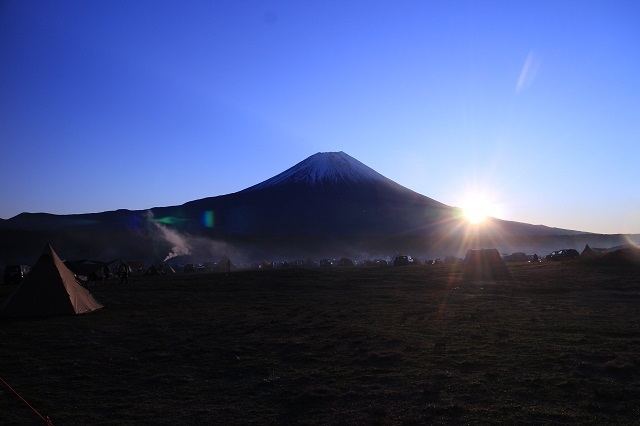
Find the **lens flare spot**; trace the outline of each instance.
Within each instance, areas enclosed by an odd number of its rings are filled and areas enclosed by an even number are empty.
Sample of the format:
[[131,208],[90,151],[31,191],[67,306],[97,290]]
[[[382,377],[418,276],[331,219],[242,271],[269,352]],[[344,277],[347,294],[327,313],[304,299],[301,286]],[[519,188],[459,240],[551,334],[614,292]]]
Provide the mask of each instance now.
[[204,226],[209,228],[213,228],[215,223],[214,218],[214,211],[208,210],[203,212],[202,221],[203,219],[203,224]]
[[171,216],[167,216],[165,217],[154,219],[152,218],[148,219],[152,222],[161,223],[167,225],[171,225],[187,221],[189,220],[187,219]]

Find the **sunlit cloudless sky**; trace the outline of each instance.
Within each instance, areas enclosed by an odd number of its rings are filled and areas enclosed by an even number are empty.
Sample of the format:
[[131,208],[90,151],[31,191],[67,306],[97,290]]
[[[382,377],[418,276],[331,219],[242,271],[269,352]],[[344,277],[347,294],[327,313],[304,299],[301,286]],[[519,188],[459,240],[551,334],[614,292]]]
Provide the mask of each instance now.
[[0,217],[6,219],[25,211],[66,214],[177,205],[196,199],[233,193],[268,179],[317,152],[343,151],[403,186],[446,204],[460,206],[476,193],[490,201],[498,218],[599,233],[640,233],[640,1],[239,1],[0,0]]

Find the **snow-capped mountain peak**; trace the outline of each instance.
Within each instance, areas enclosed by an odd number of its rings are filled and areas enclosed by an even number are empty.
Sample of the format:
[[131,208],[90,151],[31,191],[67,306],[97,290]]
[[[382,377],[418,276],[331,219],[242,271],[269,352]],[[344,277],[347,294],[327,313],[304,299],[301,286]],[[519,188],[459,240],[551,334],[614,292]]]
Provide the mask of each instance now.
[[311,185],[342,182],[361,183],[380,181],[388,181],[388,179],[374,170],[345,153],[341,151],[337,152],[316,153],[287,170],[271,178],[248,189],[262,189],[286,183],[303,183]]

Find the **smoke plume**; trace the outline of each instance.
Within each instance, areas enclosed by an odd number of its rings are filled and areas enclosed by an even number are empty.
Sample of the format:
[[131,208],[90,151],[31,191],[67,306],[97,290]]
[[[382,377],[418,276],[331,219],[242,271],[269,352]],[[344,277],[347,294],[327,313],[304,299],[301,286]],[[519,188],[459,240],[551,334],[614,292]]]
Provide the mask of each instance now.
[[191,247],[186,238],[181,235],[176,231],[169,228],[161,223],[155,221],[153,214],[150,210],[147,214],[147,219],[160,231],[161,237],[173,246],[170,252],[163,261],[164,262],[174,257],[184,255],[191,255]]

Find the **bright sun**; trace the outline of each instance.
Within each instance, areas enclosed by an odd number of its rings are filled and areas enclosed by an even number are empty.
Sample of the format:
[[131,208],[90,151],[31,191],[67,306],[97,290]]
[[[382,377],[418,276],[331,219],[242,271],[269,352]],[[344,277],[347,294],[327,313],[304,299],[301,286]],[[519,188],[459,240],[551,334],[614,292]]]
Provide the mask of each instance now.
[[463,212],[464,216],[470,223],[474,224],[478,224],[484,221],[488,217],[493,214],[494,206],[486,199],[480,196],[473,196],[468,199],[465,203],[463,207]]

